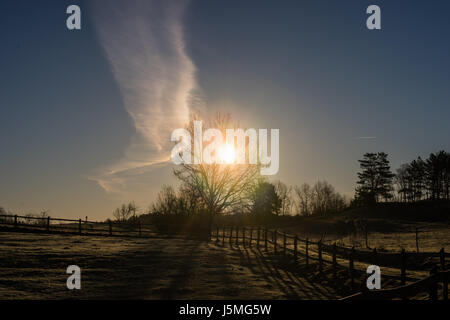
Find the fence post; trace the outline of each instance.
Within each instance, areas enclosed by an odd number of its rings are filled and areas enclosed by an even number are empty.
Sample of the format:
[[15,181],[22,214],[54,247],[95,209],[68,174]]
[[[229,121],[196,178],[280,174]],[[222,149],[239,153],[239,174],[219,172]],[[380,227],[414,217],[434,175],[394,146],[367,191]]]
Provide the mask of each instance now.
[[239,228],[240,227],[236,226],[236,234],[235,243],[238,247],[239,243],[238,241],[239,237]]
[[298,239],[297,235],[295,235],[294,240],[294,262],[295,264],[297,263],[298,253],[297,254],[298,247],[297,249],[298,245]]
[[[448,300],[448,276],[444,276],[443,283],[443,298],[444,300]],[[441,270],[444,271],[446,270],[445,259],[445,252],[444,248],[441,248],[440,253]]]
[[417,253],[419,252],[419,248],[418,233],[418,229],[416,226],[416,233],[415,231],[416,241],[416,249]]
[[141,230],[141,222],[139,219],[138,224],[139,236],[140,238],[142,233]]
[[244,249],[246,247],[246,243],[245,239],[246,233],[246,229],[247,228],[243,227],[243,241],[242,241]]
[[351,287],[354,288],[354,251],[355,253],[354,245],[351,249],[350,257],[349,262],[349,269],[351,280]]
[[406,283],[406,254],[405,249],[402,249],[401,252],[401,285],[405,285]]
[[443,299],[446,301],[448,301],[448,276],[444,276],[443,285]]
[[274,249],[274,253],[277,254],[277,232],[276,228],[274,232],[273,230],[273,239]]
[[322,240],[319,240],[318,245],[318,250],[319,266],[319,270],[321,273],[323,268],[322,263]]
[[333,249],[332,255],[333,253],[333,276],[336,278],[337,265],[336,254],[337,249],[336,242],[333,244],[333,248],[332,251]]
[[224,246],[225,238],[226,227],[224,225],[222,228],[222,246]]
[[219,242],[219,226],[217,226],[216,233],[216,242]]
[[82,233],[82,228],[81,221],[82,221],[80,217],[79,222],[79,232],[80,236]]
[[46,226],[48,232],[50,229],[50,217],[47,217],[47,228]]
[[[437,299],[437,289],[438,291],[437,280],[430,285],[429,292],[429,296],[430,300],[436,301]],[[433,275],[437,273],[437,268],[435,265],[431,271],[430,270],[430,275]]]
[[229,242],[230,246],[232,243],[232,238],[233,226],[230,226]]
[[365,242],[366,248],[369,248],[368,243],[368,229],[367,224],[366,222],[365,229]]
[[109,220],[109,233],[110,237],[112,234],[112,222],[113,221]]
[[[169,237],[175,234],[177,227],[176,229],[175,223],[174,221],[170,221],[168,224],[167,229],[167,234]],[[208,226],[207,235],[207,240],[210,241],[211,234],[211,230]]]
[[260,227],[258,227],[257,234],[257,249],[259,249],[260,245]]
[[266,227],[265,229],[265,233],[264,231],[265,237],[264,236],[265,246],[265,250],[267,253],[268,249],[268,238],[267,240],[268,233],[267,235],[268,231]]
[[284,231],[283,236],[283,255],[286,255],[286,241],[287,243],[286,238],[286,234]]
[[253,228],[250,228],[250,234],[249,245],[250,249],[252,247],[253,233]]
[[17,215],[18,214],[14,215],[14,227],[17,228],[18,224]]
[[308,246],[309,242],[308,244],[308,238],[306,238],[305,243],[305,247],[306,263],[307,267],[309,264],[309,257]]

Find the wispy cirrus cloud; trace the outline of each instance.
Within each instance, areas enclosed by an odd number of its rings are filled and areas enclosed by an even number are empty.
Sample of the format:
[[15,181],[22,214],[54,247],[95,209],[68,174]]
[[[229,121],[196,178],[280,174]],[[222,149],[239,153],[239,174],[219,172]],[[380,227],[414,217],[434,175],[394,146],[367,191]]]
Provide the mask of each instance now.
[[194,92],[197,88],[194,65],[185,50],[182,21],[187,2],[182,0],[172,1],[129,0],[125,1],[98,1],[93,6],[95,27],[100,41],[122,94],[124,106],[132,119],[136,132],[131,144],[126,150],[123,158],[99,170],[97,174],[91,177],[107,192],[121,193],[129,189],[129,184],[154,168],[166,164],[170,156],[170,133],[176,128],[183,127],[189,119],[190,114],[197,105]]

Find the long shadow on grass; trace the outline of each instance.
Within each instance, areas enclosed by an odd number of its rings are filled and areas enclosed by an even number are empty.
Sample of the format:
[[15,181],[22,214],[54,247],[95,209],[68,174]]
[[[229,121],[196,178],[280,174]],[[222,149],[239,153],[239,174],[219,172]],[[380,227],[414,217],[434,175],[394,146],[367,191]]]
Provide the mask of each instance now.
[[[284,257],[264,254],[260,249],[254,248],[244,248],[233,246],[232,249],[237,251],[241,258],[241,263],[248,265],[251,271],[256,274],[261,274],[268,283],[274,284],[285,294],[288,299],[333,299],[337,298],[335,292],[321,285],[321,278],[312,279],[308,274],[314,270],[311,266],[307,268],[303,268],[297,272],[291,272],[292,267],[283,268],[283,262],[279,263]],[[252,266],[253,261],[257,264],[258,270],[255,270]],[[303,271],[305,274],[301,276],[298,274]]]
[[[252,249],[251,251],[253,254],[254,258],[251,257],[247,248],[242,249],[238,246],[239,247],[233,247],[239,254],[241,259],[241,263],[249,267],[253,274],[261,274],[268,283],[276,285],[289,299],[300,299],[295,289],[290,283],[286,282],[284,278],[280,273],[277,267],[269,261]],[[252,261],[255,261],[258,267],[258,270],[254,270]]]

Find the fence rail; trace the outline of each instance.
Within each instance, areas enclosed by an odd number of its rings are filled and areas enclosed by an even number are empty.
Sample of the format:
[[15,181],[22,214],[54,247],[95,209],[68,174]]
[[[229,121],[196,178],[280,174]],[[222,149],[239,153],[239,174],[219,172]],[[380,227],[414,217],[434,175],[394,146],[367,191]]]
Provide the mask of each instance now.
[[[417,293],[436,287],[438,282],[444,282],[443,297],[448,300],[448,272],[445,272],[446,260],[449,256],[443,248],[437,253],[425,253],[421,252],[407,253],[404,249],[399,253],[381,253],[374,249],[370,251],[357,251],[354,247],[350,248],[339,246],[335,243],[331,245],[325,244],[321,241],[312,241],[307,238],[303,239],[296,235],[260,227],[222,226],[224,227],[216,227],[215,239],[224,245],[227,237],[229,243],[237,245],[241,244],[245,247],[250,247],[254,245],[259,249],[263,247],[266,252],[271,251],[275,254],[290,255],[297,265],[299,256],[304,256],[306,265],[312,260],[316,261],[320,272],[324,270],[325,264],[331,265],[332,273],[336,277],[337,269],[339,265],[347,268],[352,288],[354,288],[357,269],[354,262],[368,262],[372,264],[394,266],[401,270],[398,275],[402,286],[398,288],[364,292],[355,294],[354,298],[363,298],[382,299],[411,296]],[[439,264],[442,271],[431,275],[429,277],[410,284],[406,285],[408,267],[414,270],[413,266],[408,265],[408,259],[412,256],[423,258],[428,257],[439,257]],[[429,294],[431,299],[436,295],[433,288],[434,292]],[[257,237],[252,236],[256,233]]]
[[138,220],[132,223],[126,223],[115,221],[99,222],[95,221],[68,219],[48,217],[37,217],[14,215],[0,215],[0,225],[13,226],[16,230],[24,227],[28,229],[37,229],[49,232],[51,231],[58,232],[69,232],[87,235],[107,235],[111,236],[115,235],[132,236],[142,237],[154,235],[155,233],[152,229],[152,225],[147,224],[143,224]]
[[443,271],[439,272],[432,270],[430,276],[410,284],[390,289],[368,290],[346,297],[340,300],[375,300],[398,299],[403,299],[414,296],[423,292],[428,292],[430,300],[438,300],[438,284],[442,282],[443,284],[443,299],[448,301],[448,280],[450,276],[450,271]]
[[[431,299],[437,299],[437,284],[443,282],[443,298],[448,300],[448,283],[449,271],[446,271],[446,260],[450,255],[442,249],[437,253],[426,253],[420,252],[408,253],[403,250],[399,253],[389,252],[378,252],[376,248],[371,251],[362,251],[347,247],[339,246],[335,243],[331,245],[322,243],[322,240],[316,241],[279,231],[260,227],[221,226],[216,228],[216,233],[211,235],[218,242],[234,244],[252,247],[254,245],[259,249],[269,250],[269,244],[275,254],[281,254],[290,258],[297,264],[300,256],[304,257],[306,266],[312,261],[317,262],[319,272],[323,271],[325,264],[331,265],[334,277],[339,265],[346,264],[352,287],[354,287],[356,270],[355,261],[366,262],[383,266],[394,266],[400,269],[400,278],[402,286],[397,288],[359,292],[345,299],[380,299],[405,298],[427,290]],[[68,231],[74,233],[86,235],[114,235],[144,237],[155,236],[150,224],[143,225],[138,219],[134,224],[112,221],[104,222],[46,217],[36,217],[13,215],[0,215],[0,225],[7,225],[12,226],[16,229],[23,227],[43,230],[47,232],[56,231]],[[430,276],[410,284],[406,285],[407,275],[408,260],[411,256],[423,258],[439,257],[440,273],[436,268],[432,270]]]

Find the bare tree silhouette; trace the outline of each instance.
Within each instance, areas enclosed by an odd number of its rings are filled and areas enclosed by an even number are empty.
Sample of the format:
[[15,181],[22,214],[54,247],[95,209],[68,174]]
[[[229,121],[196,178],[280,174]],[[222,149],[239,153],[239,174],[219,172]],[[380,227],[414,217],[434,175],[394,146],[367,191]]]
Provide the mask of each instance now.
[[[205,163],[193,164],[182,163],[178,168],[174,170],[174,174],[183,184],[183,188],[196,195],[205,209],[209,219],[209,232],[211,229],[212,219],[214,215],[225,212],[231,208],[249,201],[251,192],[253,190],[259,176],[259,166],[251,164],[220,164],[216,163],[210,164]],[[206,126],[220,130],[225,137],[225,129],[236,127],[231,125],[231,118],[229,115],[223,116],[218,114],[212,120],[207,122]],[[194,136],[193,119],[186,129]]]

